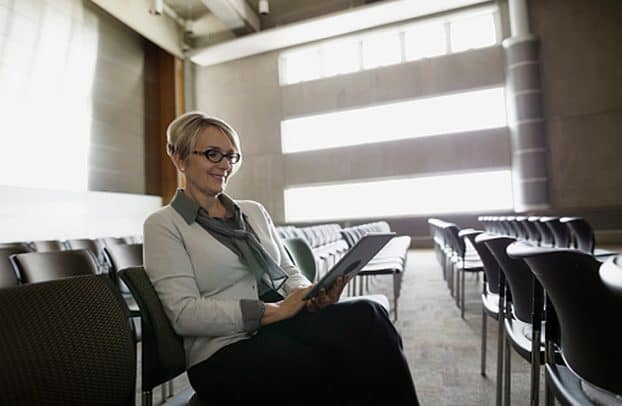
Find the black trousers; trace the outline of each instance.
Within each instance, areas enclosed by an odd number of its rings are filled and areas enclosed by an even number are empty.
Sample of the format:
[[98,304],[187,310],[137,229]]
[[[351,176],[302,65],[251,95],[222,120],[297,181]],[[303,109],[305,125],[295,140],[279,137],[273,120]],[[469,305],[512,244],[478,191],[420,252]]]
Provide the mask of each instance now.
[[317,404],[340,405],[418,405],[414,384],[403,351],[401,337],[391,322],[385,309],[376,303],[365,299],[338,303],[313,313],[303,310],[294,317],[262,328],[252,338],[226,346],[207,360],[192,367],[188,372],[190,383],[202,400],[208,404],[243,404],[251,401],[257,404],[266,402],[287,405]]

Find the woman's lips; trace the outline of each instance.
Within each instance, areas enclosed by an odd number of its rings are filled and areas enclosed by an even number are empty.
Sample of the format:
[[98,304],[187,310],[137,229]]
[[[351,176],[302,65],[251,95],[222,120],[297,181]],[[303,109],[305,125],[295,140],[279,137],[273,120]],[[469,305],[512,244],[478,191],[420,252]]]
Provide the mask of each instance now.
[[212,174],[209,175],[214,178],[216,180],[220,182],[224,181],[226,179],[226,175]]

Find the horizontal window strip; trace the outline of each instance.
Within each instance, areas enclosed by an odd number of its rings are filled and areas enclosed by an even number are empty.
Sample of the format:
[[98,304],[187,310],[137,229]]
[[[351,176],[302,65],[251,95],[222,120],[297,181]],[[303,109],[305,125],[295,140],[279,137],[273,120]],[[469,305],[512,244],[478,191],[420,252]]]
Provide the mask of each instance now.
[[511,172],[508,168],[500,170],[382,180],[374,180],[337,184],[292,187],[284,189],[286,222],[317,221],[422,215],[508,210],[513,208],[512,181]]
[[505,95],[503,86],[453,94],[380,105],[290,119],[281,122],[281,137],[283,153],[292,153],[412,138],[503,127],[507,125],[506,118]]
[[396,27],[377,29],[367,33],[351,35],[334,40],[323,41],[318,44],[293,48],[282,53],[279,58],[279,81],[282,86],[387,66],[427,58],[492,46],[500,43],[501,39],[498,11],[496,6],[485,6],[469,11],[457,12],[447,16],[427,18],[413,23],[402,24]]

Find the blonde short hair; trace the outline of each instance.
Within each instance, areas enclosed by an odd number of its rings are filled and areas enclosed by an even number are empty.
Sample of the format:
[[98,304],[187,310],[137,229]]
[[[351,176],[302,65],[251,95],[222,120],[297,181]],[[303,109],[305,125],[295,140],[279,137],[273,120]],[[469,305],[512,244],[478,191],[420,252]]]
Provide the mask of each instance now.
[[[167,152],[169,156],[178,155],[180,160],[185,161],[191,154],[196,144],[199,135],[205,128],[212,127],[218,128],[229,140],[234,146],[237,152],[241,154],[239,137],[235,129],[223,120],[218,118],[209,116],[203,112],[197,111],[182,114],[171,122],[166,131],[167,143]],[[233,166],[233,173],[241,166],[242,157],[239,162]]]

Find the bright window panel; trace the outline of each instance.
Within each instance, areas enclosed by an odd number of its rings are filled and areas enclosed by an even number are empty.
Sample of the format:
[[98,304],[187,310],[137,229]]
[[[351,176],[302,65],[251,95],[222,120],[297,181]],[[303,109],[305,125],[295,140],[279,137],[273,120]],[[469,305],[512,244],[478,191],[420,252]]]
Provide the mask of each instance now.
[[455,20],[450,23],[450,37],[452,52],[460,52],[466,50],[491,46],[496,44],[496,29],[493,15],[491,13],[468,16]]
[[493,128],[506,126],[506,117],[504,89],[501,87],[396,103],[298,118],[282,121],[281,126],[282,148],[284,153],[290,153],[378,142],[383,142],[401,139]]
[[315,47],[292,52],[283,56],[284,74],[284,84],[290,84],[317,79],[320,77],[320,65],[319,48]]
[[510,170],[492,171],[423,177],[415,177],[399,179],[289,188],[285,190],[285,222],[310,221],[322,221],[343,219],[389,217],[411,215],[434,215],[447,213],[478,212],[512,209],[512,187]]
[[405,39],[405,56],[407,61],[443,55],[447,53],[447,42],[445,29],[442,22],[417,25],[405,32],[404,41]]
[[372,69],[378,67],[401,63],[401,46],[399,36],[397,32],[388,32],[363,38],[362,43],[363,65],[363,69]]
[[98,26],[86,27],[69,15],[58,12],[52,7],[42,7],[43,12],[37,24],[31,24],[17,13],[8,14],[12,28],[8,32],[7,46],[0,62],[0,109],[3,119],[3,147],[0,153],[0,185],[61,190],[88,190],[88,161],[92,114],[92,93],[98,45]]
[[323,76],[326,77],[354,72],[360,70],[360,62],[359,41],[343,41],[328,43],[322,47],[323,61]]

